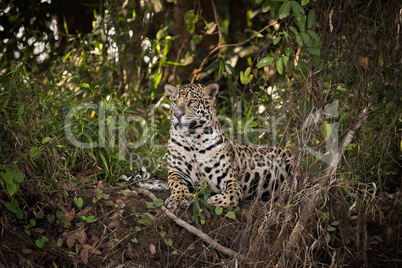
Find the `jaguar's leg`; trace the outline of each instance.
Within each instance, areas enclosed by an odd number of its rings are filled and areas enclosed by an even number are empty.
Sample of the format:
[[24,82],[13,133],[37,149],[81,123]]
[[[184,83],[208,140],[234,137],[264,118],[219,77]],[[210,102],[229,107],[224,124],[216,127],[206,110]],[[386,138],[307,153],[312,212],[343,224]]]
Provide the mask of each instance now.
[[168,209],[173,208],[179,208],[177,207],[185,208],[189,206],[190,204],[191,196],[189,192],[189,190],[186,184],[186,182],[177,171],[175,171],[169,170],[168,175],[168,187],[170,191],[170,196],[165,201],[165,205]]
[[217,207],[223,207],[229,209],[233,208],[233,207],[237,206],[242,199],[243,197],[243,191],[239,183],[240,182],[234,181],[236,180],[232,180],[227,183],[227,186],[224,192],[215,195],[210,197],[207,202],[212,206]]

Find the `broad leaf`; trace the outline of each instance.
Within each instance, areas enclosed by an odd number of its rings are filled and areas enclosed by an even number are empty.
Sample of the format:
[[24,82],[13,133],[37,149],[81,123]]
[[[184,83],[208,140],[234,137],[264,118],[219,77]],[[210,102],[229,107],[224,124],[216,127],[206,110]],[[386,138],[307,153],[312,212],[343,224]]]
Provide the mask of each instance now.
[[315,20],[315,14],[314,10],[310,10],[308,15],[307,24],[307,28],[310,29],[312,28]]
[[280,58],[276,61],[276,65],[278,72],[278,73],[282,75],[283,73],[283,63],[282,58]]
[[284,2],[281,6],[279,10],[279,19],[282,19],[288,16],[290,11],[291,5],[291,3],[289,2]]
[[274,60],[274,58],[272,57],[265,57],[259,61],[256,66],[258,67],[256,68],[260,68],[270,65]]

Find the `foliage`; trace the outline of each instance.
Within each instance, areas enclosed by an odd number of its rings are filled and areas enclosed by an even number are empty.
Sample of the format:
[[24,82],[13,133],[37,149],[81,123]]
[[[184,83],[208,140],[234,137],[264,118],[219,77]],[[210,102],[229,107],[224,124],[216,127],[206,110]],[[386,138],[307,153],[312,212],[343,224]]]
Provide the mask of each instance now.
[[[0,111],[0,189],[3,193],[1,205],[12,219],[23,223],[25,233],[33,237],[35,228],[40,220],[35,212],[44,210],[43,218],[47,224],[72,228],[68,213],[57,207],[49,210],[46,200],[55,193],[74,196],[75,209],[81,209],[89,203],[98,205],[110,197],[102,191],[100,182],[110,185],[122,182],[123,175],[144,167],[155,176],[166,177],[166,146],[169,130],[169,103],[163,91],[164,83],[183,84],[191,81],[203,83],[217,82],[221,85],[216,106],[224,130],[229,137],[264,146],[292,146],[296,149],[301,168],[300,175],[307,185],[316,183],[313,177],[328,165],[323,159],[328,147],[335,138],[342,139],[345,132],[352,128],[362,110],[369,107],[369,119],[357,133],[338,166],[337,179],[332,185],[337,191],[328,191],[339,199],[374,185],[395,190],[401,183],[401,125],[400,40],[398,2],[393,0],[383,2],[286,0],[224,1],[154,1],[34,1],[10,0],[0,4]],[[333,248],[342,232],[343,217],[329,208],[321,222],[324,232],[316,235]],[[207,213],[234,218],[236,209],[225,213],[218,208],[214,210],[206,204],[209,194],[205,189],[203,194],[196,194],[192,214],[197,226],[205,222]],[[65,190],[67,185],[83,185],[93,183],[99,189],[87,200]],[[146,212],[139,215],[138,223],[148,228],[154,225],[155,215]],[[39,248],[46,248],[47,237],[41,234],[32,241]],[[82,243],[76,243],[73,254],[85,253]],[[156,209],[163,203],[159,200],[146,205],[149,210]],[[95,217],[83,215],[81,219],[84,223],[96,221]],[[364,203],[369,207],[371,198],[365,198]],[[126,188],[124,195],[136,192]],[[165,242],[170,248],[172,242],[167,238]]]

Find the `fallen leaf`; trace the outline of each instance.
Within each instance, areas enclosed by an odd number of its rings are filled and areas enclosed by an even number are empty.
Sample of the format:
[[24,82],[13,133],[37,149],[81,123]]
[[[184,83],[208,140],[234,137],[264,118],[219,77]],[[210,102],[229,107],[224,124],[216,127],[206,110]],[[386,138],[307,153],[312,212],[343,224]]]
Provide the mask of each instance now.
[[35,231],[37,233],[43,233],[44,231],[44,229],[42,228],[34,228],[33,231]]
[[70,212],[66,212],[65,215],[67,219],[67,220],[71,222],[73,220],[75,216],[75,208],[72,208]]
[[102,200],[103,204],[106,206],[113,206],[116,204],[111,200]]
[[115,218],[116,219],[112,219],[108,224],[108,227],[112,229],[116,227],[118,225],[119,221],[119,219]]
[[84,231],[78,235],[77,236],[77,240],[82,244],[84,244],[87,238],[87,236],[85,231]]
[[75,177],[79,180],[82,181],[89,180],[88,176],[84,174],[79,174]]
[[104,188],[104,186],[103,181],[98,181],[97,187],[100,188]]
[[113,214],[110,218],[111,219],[117,219],[121,218],[121,213],[119,212],[117,212]]
[[88,264],[88,249],[83,248],[80,253],[81,260],[82,260],[84,264]]
[[91,236],[92,246],[95,246],[100,240],[96,235],[93,235]]
[[25,254],[31,254],[33,251],[34,250],[28,249],[24,249],[21,251]]
[[132,247],[131,243],[127,243],[127,247],[126,254],[129,258],[134,258],[135,256],[134,251]]
[[156,253],[155,245],[152,244],[152,242],[149,246],[149,249],[152,255],[155,255]]
[[76,234],[77,233],[73,233],[69,235],[66,240],[66,243],[69,248],[72,248],[73,247],[77,237]]

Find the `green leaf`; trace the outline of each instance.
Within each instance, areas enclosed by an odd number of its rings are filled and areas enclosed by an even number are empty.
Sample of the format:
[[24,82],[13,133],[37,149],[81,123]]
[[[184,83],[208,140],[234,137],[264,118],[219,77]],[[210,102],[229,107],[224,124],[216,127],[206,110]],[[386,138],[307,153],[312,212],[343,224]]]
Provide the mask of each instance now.
[[12,184],[15,182],[13,181],[14,177],[13,170],[7,167],[5,174],[4,172],[0,172],[0,175],[5,182],[11,184]]
[[336,228],[332,226],[328,226],[327,229],[329,232],[332,232],[336,230]]
[[30,218],[30,226],[32,227],[36,226],[36,221],[33,217],[31,220]]
[[251,73],[250,75],[251,69],[249,66],[243,74],[242,70],[240,73],[240,77],[241,83],[245,85],[249,83],[252,80],[253,76]]
[[330,137],[332,129],[331,125],[327,122],[329,121],[322,121],[322,130],[323,136],[325,140],[328,140],[329,136]]
[[231,219],[236,219],[236,216],[234,212],[233,211],[229,211],[225,216],[229,217]]
[[296,23],[302,21],[303,19],[304,10],[303,8],[298,2],[294,1],[290,1],[290,2],[292,9],[293,12],[296,19]]
[[299,47],[303,47],[303,41],[301,35],[297,35],[295,36],[296,42],[297,43]]
[[275,60],[273,57],[265,57],[259,61],[256,66],[257,68],[261,68],[269,65]]
[[135,243],[139,243],[138,242],[137,238],[133,238],[132,240],[131,238],[131,242]]
[[161,29],[157,32],[156,37],[157,41],[158,41],[163,37],[163,33],[164,29]]
[[179,251],[175,250],[170,254],[173,255],[177,255],[179,253],[177,252]]
[[284,2],[281,6],[279,10],[279,19],[282,19],[288,16],[290,11],[291,5],[291,3],[289,3],[294,1],[287,1],[285,2]]
[[16,193],[17,193],[19,189],[19,185],[17,184],[8,184],[8,182],[6,186],[7,190],[7,191],[11,197]]
[[53,224],[55,222],[55,218],[56,218],[54,214],[47,214],[47,221],[51,224]]
[[155,199],[157,200],[153,200],[153,204],[157,207],[161,207],[164,203],[162,199]]
[[305,5],[309,3],[309,0],[302,0],[301,3],[303,5]]
[[186,12],[184,17],[184,21],[189,32],[192,33],[195,31],[195,24],[198,20],[198,16],[195,14],[194,10],[190,10]]
[[19,206],[18,201],[15,199],[11,199],[11,201],[10,202],[6,202],[6,208],[10,211],[15,214],[16,213],[17,213]]
[[293,48],[292,47],[288,47],[286,48],[285,49],[285,54],[286,56],[290,56],[292,54],[293,50]]
[[138,223],[145,225],[147,227],[151,226],[155,218],[152,214],[148,213],[143,213],[142,215],[142,219],[140,219],[139,218]]
[[301,34],[301,35],[303,39],[304,44],[306,44],[306,46],[312,46],[312,41],[309,35],[305,32],[304,32],[302,33]]
[[97,220],[93,215],[89,215],[91,216],[86,217],[85,221],[88,223],[92,223],[97,221]]
[[37,240],[36,239],[35,244],[38,248],[43,248],[44,244],[44,241],[42,240]]
[[172,238],[167,238],[169,239],[165,240],[165,242],[168,246],[172,246],[173,242]]
[[333,221],[331,224],[331,226],[336,226],[340,224],[340,221]]
[[215,207],[215,214],[217,215],[221,215],[223,211],[223,208],[221,207]]
[[279,43],[282,37],[280,36],[276,37],[273,41],[273,45],[275,45]]
[[283,62],[282,58],[280,58],[276,61],[276,65],[278,72],[278,73],[282,75],[283,73]]
[[44,144],[50,141],[50,137],[46,137],[42,140],[42,144]]
[[240,211],[240,207],[238,206],[236,206],[233,210],[233,212],[237,212]]
[[319,47],[321,47],[321,40],[317,33],[313,32],[315,31],[309,30],[307,32],[309,36],[313,38],[314,40],[314,46]]
[[320,56],[320,49],[316,47],[309,47],[311,48],[306,48],[307,51],[312,54],[318,56]]
[[106,170],[110,169],[108,167],[108,166],[107,162],[102,152],[98,152],[101,154],[99,154],[102,161],[104,165]]
[[136,232],[138,232],[142,230],[139,226],[136,226],[135,229]]
[[57,242],[57,246],[60,247],[61,247],[63,243],[63,239],[62,238],[58,238]]
[[283,56],[282,58],[284,66],[288,66],[289,57],[287,56]]
[[148,202],[146,206],[147,206],[147,209],[151,209],[155,208],[154,204],[150,202]]
[[87,83],[81,83],[77,85],[80,87],[83,88],[90,88],[89,84]]
[[83,204],[83,200],[80,196],[79,198],[75,197],[74,196],[74,201],[77,207],[80,208],[81,208]]
[[305,30],[305,26],[307,18],[307,16],[303,15],[305,16],[301,16],[300,19],[296,18],[296,24],[297,24],[300,31],[300,32],[304,32]]
[[212,34],[215,30],[217,26],[215,22],[208,22],[210,23],[206,23],[205,28],[206,33],[208,34]]
[[292,26],[290,26],[291,31],[296,35],[298,34],[298,33],[297,29]]
[[22,183],[24,179],[24,176],[22,172],[13,170],[13,177],[15,181],[15,182],[20,183]]
[[315,14],[314,10],[310,10],[308,15],[307,24],[307,28],[310,29],[312,28],[315,20]]
[[354,151],[357,146],[356,144],[352,143],[345,147],[346,150],[350,151]]
[[167,234],[166,233],[165,231],[162,231],[158,233],[163,237]]
[[30,158],[32,159],[36,157],[41,152],[41,148],[35,147],[31,147],[30,150]]

